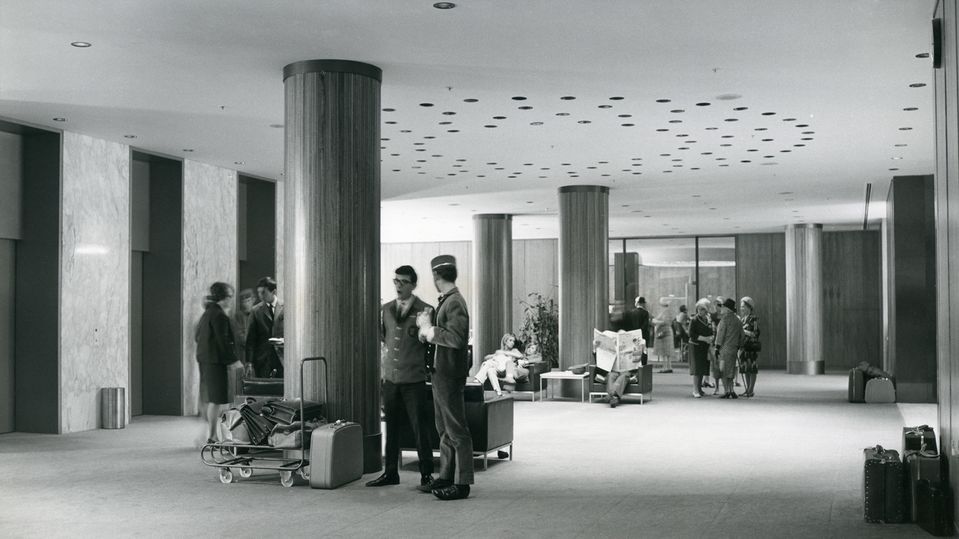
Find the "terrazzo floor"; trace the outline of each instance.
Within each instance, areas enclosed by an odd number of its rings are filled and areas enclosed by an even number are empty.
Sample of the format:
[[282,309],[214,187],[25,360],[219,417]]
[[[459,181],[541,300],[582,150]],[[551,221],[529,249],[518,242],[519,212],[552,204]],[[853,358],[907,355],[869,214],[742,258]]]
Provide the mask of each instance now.
[[412,489],[418,478],[413,452],[405,454],[401,485],[374,489],[362,486],[373,474],[333,491],[311,490],[308,486],[280,487],[277,474],[264,472],[228,485],[220,484],[214,469],[202,465],[191,443],[201,428],[196,418],[138,417],[123,431],[100,430],[61,436],[14,433],[0,436],[0,537],[171,537],[194,536],[237,537],[761,537],[927,537],[918,526],[863,523],[861,494],[862,448],[878,443],[899,450],[902,425],[936,424],[936,405],[868,405],[847,403],[845,375],[810,377],[761,372],[754,400],[693,399],[687,373],[655,374],[653,399],[642,405],[626,403],[613,410],[601,403],[585,404],[570,400],[516,401],[514,460],[491,460],[488,471],[478,471],[470,499],[446,503]]

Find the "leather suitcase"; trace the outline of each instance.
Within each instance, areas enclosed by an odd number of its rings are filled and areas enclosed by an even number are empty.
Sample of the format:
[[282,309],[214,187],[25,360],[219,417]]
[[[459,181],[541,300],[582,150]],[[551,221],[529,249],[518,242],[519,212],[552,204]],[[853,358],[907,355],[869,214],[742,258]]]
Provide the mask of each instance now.
[[310,447],[310,488],[332,489],[361,478],[363,471],[363,434],[361,426],[357,423],[340,420],[317,427],[312,431]]
[[864,394],[864,399],[866,403],[896,403],[894,384],[891,379],[885,378],[872,378],[866,382]]
[[938,448],[934,429],[926,424],[914,427],[903,427],[903,445],[902,449],[904,459],[906,451],[920,451],[924,449],[929,451],[938,452]]
[[918,511],[917,522],[922,529],[934,536],[953,536],[952,498],[948,483],[930,481],[923,479],[917,484],[917,507]]
[[865,401],[864,395],[865,391],[865,375],[862,370],[856,368],[849,370],[848,393],[848,401],[851,403],[864,403]]
[[886,450],[879,446],[864,449],[864,477],[863,486],[864,508],[864,519],[868,522],[874,522],[899,523],[903,521],[904,514],[903,495],[904,485],[902,463],[896,450]]
[[241,394],[255,396],[275,396],[282,397],[284,390],[283,378],[244,378],[242,382],[242,387]]
[[932,452],[906,451],[903,458],[904,476],[904,503],[906,511],[906,521],[916,522],[918,518],[918,511],[917,502],[918,498],[917,491],[919,482],[923,480],[939,483],[942,479],[941,464],[938,453]]

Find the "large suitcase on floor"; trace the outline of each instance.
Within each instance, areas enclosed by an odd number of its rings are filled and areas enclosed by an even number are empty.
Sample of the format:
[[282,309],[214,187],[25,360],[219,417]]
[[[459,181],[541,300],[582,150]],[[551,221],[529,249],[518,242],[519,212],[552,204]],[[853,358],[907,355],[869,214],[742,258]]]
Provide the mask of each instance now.
[[917,486],[917,507],[918,511],[917,522],[921,528],[934,536],[953,536],[952,499],[951,492],[947,482],[934,482],[922,479]]
[[906,451],[920,451],[924,449],[932,451],[938,452],[938,448],[934,429],[926,424],[914,427],[903,427],[903,442],[902,453],[904,459]]
[[863,486],[864,508],[864,518],[868,522],[902,523],[904,515],[903,496],[904,484],[902,463],[897,450],[886,450],[879,446],[864,449],[864,477]]
[[311,488],[332,489],[360,478],[363,472],[363,435],[361,426],[357,423],[340,420],[315,428],[312,433],[310,448],[310,484]]
[[938,453],[931,451],[920,452],[911,450],[903,453],[904,481],[904,503],[906,511],[906,521],[916,522],[918,518],[918,485],[920,481],[925,480],[934,483],[940,482],[943,478],[941,470],[941,463]]
[[866,403],[896,403],[894,383],[888,378],[871,378],[866,382],[864,394],[864,399]]
[[848,401],[851,403],[864,403],[865,401],[864,395],[865,391],[865,375],[863,371],[857,368],[854,368],[849,371],[848,392]]

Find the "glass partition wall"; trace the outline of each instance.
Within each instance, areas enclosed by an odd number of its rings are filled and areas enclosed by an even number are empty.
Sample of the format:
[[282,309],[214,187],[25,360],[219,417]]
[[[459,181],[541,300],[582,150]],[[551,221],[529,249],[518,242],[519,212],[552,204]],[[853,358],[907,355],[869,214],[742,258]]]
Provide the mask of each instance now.
[[[735,236],[716,237],[698,236],[699,237],[621,238],[609,240],[609,313],[608,328],[612,330],[629,329],[627,313],[635,308],[633,303],[637,297],[645,297],[652,319],[667,310],[674,318],[684,305],[691,314],[697,299],[705,297],[714,301],[717,296],[736,297],[735,260]],[[678,336],[674,360],[684,361]],[[656,335],[645,336],[651,347]],[[650,353],[650,361],[656,358]]]

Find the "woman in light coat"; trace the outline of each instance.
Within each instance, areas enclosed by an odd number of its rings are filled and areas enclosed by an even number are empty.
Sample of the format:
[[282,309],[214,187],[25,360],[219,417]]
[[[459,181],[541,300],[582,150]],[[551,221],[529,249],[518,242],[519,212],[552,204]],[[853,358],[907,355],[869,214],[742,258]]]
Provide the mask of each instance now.
[[736,314],[736,302],[731,298],[725,298],[721,308],[721,318],[716,333],[715,344],[717,348],[717,356],[720,366],[725,393],[721,398],[734,399],[738,398],[735,392],[734,380],[738,355],[745,337],[740,319]]

